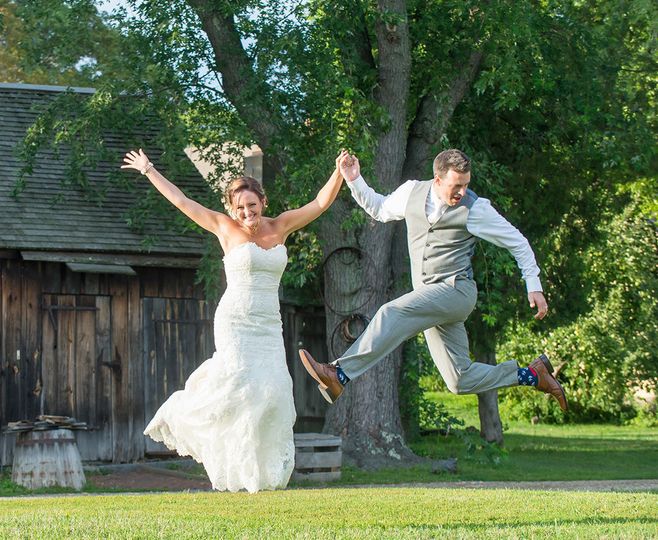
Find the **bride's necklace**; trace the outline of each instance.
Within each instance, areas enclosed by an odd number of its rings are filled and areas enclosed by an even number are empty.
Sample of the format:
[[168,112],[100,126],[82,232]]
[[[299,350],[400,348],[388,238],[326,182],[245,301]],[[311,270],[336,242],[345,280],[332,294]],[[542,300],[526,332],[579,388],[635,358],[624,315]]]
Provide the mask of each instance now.
[[249,226],[242,224],[243,227],[247,229],[247,230],[251,236],[255,236],[260,228],[261,220],[259,219],[257,223],[255,225]]

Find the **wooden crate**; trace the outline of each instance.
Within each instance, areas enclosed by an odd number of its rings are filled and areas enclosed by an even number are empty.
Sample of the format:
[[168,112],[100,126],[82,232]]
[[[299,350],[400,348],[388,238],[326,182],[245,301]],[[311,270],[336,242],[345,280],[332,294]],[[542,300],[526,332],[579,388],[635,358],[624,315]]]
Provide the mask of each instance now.
[[342,459],[342,439],[338,436],[316,433],[299,433],[294,435],[295,445],[295,467],[292,478],[297,481],[302,480],[322,482],[340,479]]

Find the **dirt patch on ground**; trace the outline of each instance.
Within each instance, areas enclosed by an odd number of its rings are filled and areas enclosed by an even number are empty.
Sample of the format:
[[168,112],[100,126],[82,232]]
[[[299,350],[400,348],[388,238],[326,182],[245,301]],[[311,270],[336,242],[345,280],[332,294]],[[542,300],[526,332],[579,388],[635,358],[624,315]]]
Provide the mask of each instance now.
[[208,491],[212,489],[209,480],[201,475],[146,466],[138,466],[124,470],[112,470],[106,471],[102,469],[98,472],[86,473],[87,484],[93,486],[98,489],[112,491],[184,491],[188,490],[199,491]]

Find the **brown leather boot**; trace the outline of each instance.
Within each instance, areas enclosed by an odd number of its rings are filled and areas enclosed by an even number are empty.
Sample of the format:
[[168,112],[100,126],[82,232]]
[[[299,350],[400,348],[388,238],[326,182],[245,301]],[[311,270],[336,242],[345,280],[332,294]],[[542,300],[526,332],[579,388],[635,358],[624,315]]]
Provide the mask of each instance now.
[[553,396],[558,402],[562,411],[567,411],[568,409],[565,393],[561,385],[553,375],[553,368],[546,354],[542,354],[528,365],[537,373],[538,379],[537,389]]
[[305,368],[312,377],[319,383],[318,388],[323,396],[329,403],[333,404],[343,392],[344,388],[338,379],[335,366],[330,364],[324,364],[316,362],[308,351],[300,348],[299,353],[302,362]]

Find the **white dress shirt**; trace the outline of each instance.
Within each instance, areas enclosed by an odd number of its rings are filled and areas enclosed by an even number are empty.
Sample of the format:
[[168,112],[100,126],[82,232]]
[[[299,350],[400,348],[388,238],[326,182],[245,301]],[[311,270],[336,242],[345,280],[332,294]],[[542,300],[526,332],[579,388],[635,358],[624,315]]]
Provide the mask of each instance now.
[[[509,250],[515,258],[520,269],[528,292],[541,292],[542,288],[539,276],[540,270],[536,263],[534,254],[526,238],[492,207],[488,199],[479,197],[474,203],[469,212],[466,224],[468,232],[477,237]],[[354,199],[371,217],[380,222],[386,222],[404,219],[406,207],[412,191],[418,180],[408,180],[388,196],[377,194],[360,175],[355,181],[347,182]],[[449,206],[436,194],[434,189],[430,189],[426,202],[425,210],[429,223],[433,224],[442,216]]]

